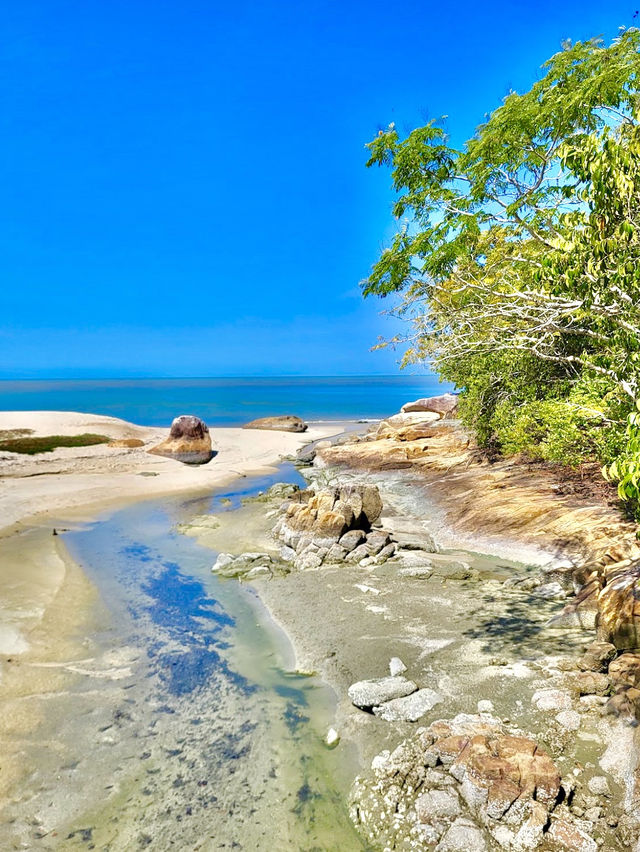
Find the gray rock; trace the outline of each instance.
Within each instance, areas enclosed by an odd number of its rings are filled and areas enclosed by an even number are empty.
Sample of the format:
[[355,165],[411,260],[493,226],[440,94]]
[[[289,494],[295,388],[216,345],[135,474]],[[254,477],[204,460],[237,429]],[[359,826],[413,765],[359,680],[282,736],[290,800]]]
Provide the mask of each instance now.
[[394,543],[390,543],[383,548],[373,559],[373,563],[378,565],[382,564],[395,555],[396,551],[396,546]]
[[464,580],[473,578],[478,576],[477,572],[467,563],[460,561],[454,561],[444,564],[434,564],[434,573],[438,576],[446,579],[455,580]]
[[442,819],[454,820],[461,812],[461,808],[458,796],[454,789],[450,788],[445,790],[432,789],[420,795],[416,801],[415,807],[419,820],[423,823],[427,823]]
[[391,700],[404,697],[416,692],[418,688],[416,683],[400,676],[361,681],[353,684],[348,688],[348,695],[353,704],[359,708],[368,710]]
[[430,533],[405,533],[397,531],[393,533],[393,539],[401,549],[408,550],[414,550],[423,551],[429,553],[438,553],[439,549]]
[[375,556],[381,552],[383,548],[387,546],[390,543],[389,534],[381,530],[374,530],[367,534],[365,544],[366,547],[370,556]]
[[576,731],[580,728],[581,722],[581,718],[579,713],[573,710],[563,710],[557,714],[555,718],[559,725],[566,730],[571,731]]
[[443,698],[440,694],[429,688],[422,688],[407,696],[390,700],[373,707],[373,714],[387,721],[416,721],[438,704],[443,702]]
[[592,794],[600,796],[610,796],[610,789],[608,781],[605,776],[592,776],[587,783],[587,787]]
[[544,711],[559,710],[557,711],[569,710],[573,707],[570,694],[562,690],[551,688],[545,688],[536,691],[532,696],[531,703],[539,710]]
[[288,562],[293,562],[296,558],[296,553],[294,549],[287,546],[283,546],[280,550],[280,555],[282,559]]
[[353,550],[345,556],[345,561],[355,563],[357,563],[364,559],[369,557],[369,552],[365,543],[359,545]]
[[475,823],[468,819],[459,816],[448,830],[436,847],[435,852],[487,852],[488,848],[482,831]]
[[365,538],[365,533],[361,530],[355,529],[347,532],[339,539],[338,544],[348,552],[353,551]]
[[315,553],[310,551],[306,551],[296,557],[295,565],[298,570],[311,570],[319,568],[322,564],[322,559]]
[[219,571],[227,566],[233,562],[235,557],[228,553],[219,553],[215,562],[211,570],[215,572]]
[[433,569],[429,566],[420,567],[410,567],[402,568],[397,572],[400,576],[417,579],[429,579],[433,574]]
[[332,545],[329,549],[325,558],[325,563],[338,563],[343,562],[347,554],[347,550],[337,543]]

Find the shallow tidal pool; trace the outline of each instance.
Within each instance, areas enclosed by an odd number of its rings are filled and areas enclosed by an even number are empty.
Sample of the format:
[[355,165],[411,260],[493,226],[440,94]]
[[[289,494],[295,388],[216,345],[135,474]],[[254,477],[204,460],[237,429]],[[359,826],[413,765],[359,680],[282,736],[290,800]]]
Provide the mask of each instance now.
[[195,850],[220,849],[271,850],[364,850],[350,822],[345,801],[355,769],[355,756],[344,743],[332,751],[322,742],[335,714],[335,696],[319,679],[291,671],[292,650],[247,587],[215,577],[210,570],[216,555],[176,529],[203,512],[234,511],[242,497],[258,493],[277,481],[299,479],[294,469],[284,465],[274,476],[243,480],[240,487],[197,500],[162,500],[139,504],[64,535],[65,545],[98,590],[99,601],[78,642],[78,656],[61,664],[67,673],[66,688],[46,696],[47,711],[36,738],[23,750],[28,771],[5,813],[3,849]]

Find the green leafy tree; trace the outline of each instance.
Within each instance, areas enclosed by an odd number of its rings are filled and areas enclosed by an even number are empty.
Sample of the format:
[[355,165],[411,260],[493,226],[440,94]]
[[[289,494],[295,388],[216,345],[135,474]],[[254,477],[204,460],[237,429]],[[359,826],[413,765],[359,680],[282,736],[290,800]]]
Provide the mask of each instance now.
[[[626,419],[640,397],[640,99],[640,32],[629,29],[607,47],[598,39],[566,46],[545,64],[543,77],[525,94],[511,93],[460,150],[453,149],[442,126],[433,121],[401,138],[393,125],[369,143],[369,164],[390,166],[397,196],[393,210],[401,226],[391,246],[383,252],[364,285],[364,294],[401,294],[393,312],[410,321],[405,362],[428,361],[463,390],[463,410],[485,444],[493,440],[511,452],[520,449],[554,460],[574,434],[590,433],[572,456],[573,463],[594,454],[609,462],[618,450]],[[525,438],[538,417],[537,437]],[[522,417],[523,430],[511,428]],[[561,429],[572,418],[573,429]],[[603,439],[603,429],[616,434]]]

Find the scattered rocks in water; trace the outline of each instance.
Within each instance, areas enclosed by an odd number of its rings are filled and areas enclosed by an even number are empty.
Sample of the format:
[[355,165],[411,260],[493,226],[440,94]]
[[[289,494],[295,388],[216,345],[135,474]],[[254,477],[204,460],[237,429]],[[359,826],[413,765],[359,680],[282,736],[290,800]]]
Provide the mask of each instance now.
[[[434,848],[439,852],[466,850],[584,848],[561,846],[562,837],[575,837],[589,851],[594,842],[585,827],[593,824],[577,819],[563,802],[564,795],[559,772],[552,759],[530,736],[506,727],[501,720],[491,716],[462,714],[450,720],[438,720],[404,741],[391,753],[382,753],[373,762],[371,776],[357,778],[351,791],[351,816],[367,839],[380,848]],[[562,831],[556,830],[552,843],[551,827],[562,824]]]
[[256,419],[246,424],[241,428],[247,429],[270,430],[301,433],[307,431],[307,424],[299,417],[291,415],[283,415],[260,418]]
[[375,707],[397,698],[405,697],[418,690],[418,685],[402,676],[391,677],[361,681],[352,684],[348,690],[348,695],[353,704],[363,710],[371,710]]
[[200,418],[192,415],[182,415],[173,420],[168,438],[157,446],[150,449],[149,453],[164,456],[186,464],[196,465],[205,464],[213,458],[214,454],[208,427]]
[[373,707],[373,714],[389,722],[403,721],[415,722],[432,709],[438,704],[444,701],[442,695],[429,688],[422,688],[405,697],[392,699]]

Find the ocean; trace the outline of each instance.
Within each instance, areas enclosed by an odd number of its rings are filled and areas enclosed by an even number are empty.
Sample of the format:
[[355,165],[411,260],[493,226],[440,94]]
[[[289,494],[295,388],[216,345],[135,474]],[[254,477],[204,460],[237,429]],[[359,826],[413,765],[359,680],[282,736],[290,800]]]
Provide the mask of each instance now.
[[398,412],[405,402],[421,397],[443,393],[453,388],[449,383],[441,383],[435,375],[368,377],[222,378],[0,381],[0,411],[48,410],[81,412],[113,416],[142,425],[167,426],[176,415],[195,414],[211,425],[237,426],[259,417],[283,414],[294,414],[311,421],[324,420],[376,419]]

